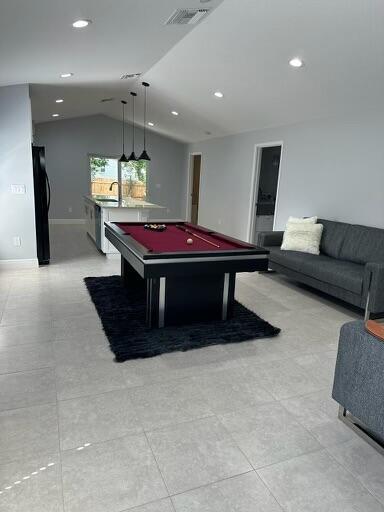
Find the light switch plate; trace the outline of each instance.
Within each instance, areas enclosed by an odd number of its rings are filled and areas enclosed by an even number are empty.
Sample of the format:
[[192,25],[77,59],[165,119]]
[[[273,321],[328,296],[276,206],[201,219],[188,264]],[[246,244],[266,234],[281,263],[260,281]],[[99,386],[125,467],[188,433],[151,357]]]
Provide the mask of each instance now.
[[23,184],[11,184],[11,193],[14,194],[25,194],[26,192],[26,186]]

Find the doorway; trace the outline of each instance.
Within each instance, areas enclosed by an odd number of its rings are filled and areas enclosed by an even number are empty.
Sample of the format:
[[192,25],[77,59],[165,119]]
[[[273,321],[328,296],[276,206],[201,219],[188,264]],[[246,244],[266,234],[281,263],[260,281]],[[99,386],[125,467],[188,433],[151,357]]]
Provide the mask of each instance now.
[[274,143],[256,146],[255,151],[255,169],[254,190],[252,195],[250,220],[249,239],[251,243],[257,243],[258,233],[262,231],[273,231],[280,170],[280,166],[282,147],[282,143]]
[[189,208],[188,208],[190,214],[186,217],[189,218],[191,223],[198,224],[199,210],[200,183],[201,171],[201,154],[191,154],[190,170],[189,185],[189,202],[188,200]]

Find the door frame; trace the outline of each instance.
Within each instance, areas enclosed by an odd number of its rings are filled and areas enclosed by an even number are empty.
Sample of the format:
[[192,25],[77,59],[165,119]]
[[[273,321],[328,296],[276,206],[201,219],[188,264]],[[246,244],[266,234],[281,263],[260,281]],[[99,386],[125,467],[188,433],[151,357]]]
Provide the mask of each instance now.
[[259,143],[255,144],[253,157],[252,178],[250,190],[249,212],[247,236],[249,243],[253,243],[253,236],[255,223],[256,203],[257,198],[261,164],[262,149],[268,147],[281,146],[281,149],[279,165],[279,172],[276,195],[275,211],[273,225],[273,231],[275,228],[275,223],[276,215],[279,199],[279,192],[281,176],[281,167],[284,145],[283,141],[275,141]]
[[[200,184],[201,186],[202,170],[202,152],[190,152],[189,155],[188,171],[187,182],[187,189],[186,212],[186,221],[190,221],[191,216],[192,202],[192,198],[193,176],[193,162],[194,156],[200,155]],[[200,205],[200,190],[199,192],[199,207]]]

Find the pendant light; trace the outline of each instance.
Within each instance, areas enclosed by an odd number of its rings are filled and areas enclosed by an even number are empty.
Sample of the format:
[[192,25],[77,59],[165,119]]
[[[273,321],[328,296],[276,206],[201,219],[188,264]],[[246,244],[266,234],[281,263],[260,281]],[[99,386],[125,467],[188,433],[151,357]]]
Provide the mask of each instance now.
[[143,150],[139,158],[139,160],[143,160],[150,161],[151,159],[148,154],[146,150],[146,125],[147,105],[147,88],[149,87],[149,83],[145,82],[141,82],[144,88],[144,109],[143,130],[144,141],[143,146]]
[[122,154],[119,160],[119,162],[128,162],[128,160],[125,154],[125,106],[127,103],[126,101],[122,100],[121,99],[122,107]]
[[127,161],[138,161],[138,159],[135,154],[134,150],[135,134],[135,116],[134,105],[135,97],[138,95],[134,92],[131,92],[132,100],[132,120],[133,118],[132,127],[132,152],[129,157]]

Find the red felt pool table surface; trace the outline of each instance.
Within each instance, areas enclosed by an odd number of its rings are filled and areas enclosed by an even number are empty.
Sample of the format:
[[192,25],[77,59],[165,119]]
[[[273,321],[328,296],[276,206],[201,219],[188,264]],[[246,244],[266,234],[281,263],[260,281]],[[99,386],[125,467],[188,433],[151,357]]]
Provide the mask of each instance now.
[[[155,231],[144,228],[144,225],[131,223],[117,222],[116,224],[125,234],[129,235],[148,250],[156,253],[173,252],[210,251],[230,250],[243,249],[248,249],[254,247],[247,243],[235,240],[229,240],[223,235],[216,233],[211,233],[203,228],[187,223],[179,225],[220,246],[216,247],[181,229],[175,224],[166,224],[167,227],[165,231]],[[187,244],[188,237],[193,240],[193,244]]]

